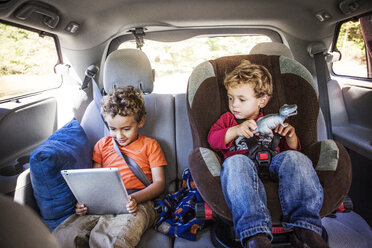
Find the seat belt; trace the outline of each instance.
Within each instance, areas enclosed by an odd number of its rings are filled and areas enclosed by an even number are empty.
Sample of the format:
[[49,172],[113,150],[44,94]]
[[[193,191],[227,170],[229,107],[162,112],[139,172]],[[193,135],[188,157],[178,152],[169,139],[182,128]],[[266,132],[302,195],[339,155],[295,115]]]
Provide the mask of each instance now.
[[[95,80],[96,73],[98,72],[98,67],[94,66],[96,65],[92,65],[87,68],[85,75],[86,74],[82,88],[85,87],[85,89],[90,82],[91,82],[93,89],[93,97],[95,105],[100,113],[101,119],[105,125],[105,126],[108,132],[109,130],[108,124],[105,121],[100,110],[101,106],[100,103],[103,97],[98,85]],[[133,173],[146,187],[150,185],[151,183],[143,171],[135,161],[127,156],[121,152],[116,142],[113,137],[113,141],[114,149],[126,163]]]
[[126,163],[133,173],[146,187],[150,185],[151,183],[147,177],[144,172],[135,161],[121,152],[114,138],[112,138],[113,143],[115,151],[117,152]]
[[85,77],[82,84],[80,89],[84,89],[88,87],[89,83],[93,81],[99,70],[98,66],[97,66],[93,64],[89,66],[88,67],[85,72]]
[[329,99],[327,83],[330,79],[328,68],[325,59],[325,55],[324,57],[323,51],[322,51],[313,55],[315,64],[317,80],[318,84],[319,95],[320,107],[323,113],[325,120],[326,125],[327,137],[328,139],[332,139],[332,127],[330,111]]

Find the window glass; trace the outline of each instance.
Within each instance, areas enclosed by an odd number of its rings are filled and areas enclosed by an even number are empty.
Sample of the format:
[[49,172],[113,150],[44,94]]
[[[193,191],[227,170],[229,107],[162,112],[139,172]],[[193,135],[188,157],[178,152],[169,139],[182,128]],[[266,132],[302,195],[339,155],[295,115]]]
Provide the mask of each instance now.
[[[177,42],[159,42],[150,40],[146,40],[142,49],[148,57],[155,72],[154,93],[186,93],[188,79],[193,69],[202,62],[224,56],[248,54],[253,46],[259,43],[272,41],[269,37],[262,35],[253,35],[251,36],[210,37],[199,37]],[[118,49],[131,48],[136,48],[136,41],[127,41],[120,45]]]
[[352,20],[342,24],[339,32],[336,47],[341,54],[341,60],[333,63],[332,68],[334,73],[340,75],[367,78],[367,65],[366,56],[365,45],[359,20]]
[[9,25],[0,23],[0,100],[2,100],[57,87],[60,85],[61,81],[54,72],[54,67],[58,61],[58,57],[54,39],[48,36],[41,37],[38,33]]

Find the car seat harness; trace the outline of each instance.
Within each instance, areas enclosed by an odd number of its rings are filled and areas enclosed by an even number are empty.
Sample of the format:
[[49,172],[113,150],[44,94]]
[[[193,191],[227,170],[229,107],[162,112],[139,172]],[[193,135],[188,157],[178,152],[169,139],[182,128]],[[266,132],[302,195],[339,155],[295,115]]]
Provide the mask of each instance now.
[[[261,178],[265,177],[269,177],[270,173],[269,172],[269,168],[271,161],[274,156],[278,154],[277,148],[279,144],[281,138],[279,134],[276,133],[271,136],[269,135],[256,135],[250,138],[243,137],[239,142],[243,144],[244,142],[249,151],[244,154],[245,155],[255,162],[258,174]],[[238,125],[246,120],[242,120],[236,119]]]

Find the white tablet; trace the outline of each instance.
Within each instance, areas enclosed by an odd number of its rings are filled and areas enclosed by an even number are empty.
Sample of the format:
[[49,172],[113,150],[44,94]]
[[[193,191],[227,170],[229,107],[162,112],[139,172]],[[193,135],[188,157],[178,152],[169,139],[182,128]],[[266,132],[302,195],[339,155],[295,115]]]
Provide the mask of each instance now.
[[110,214],[121,214],[128,213],[126,206],[128,199],[128,194],[124,186],[124,184],[117,168],[91,168],[87,169],[82,169],[62,170],[61,173],[72,192],[79,203],[85,204],[88,208],[87,214],[95,214],[99,215]]

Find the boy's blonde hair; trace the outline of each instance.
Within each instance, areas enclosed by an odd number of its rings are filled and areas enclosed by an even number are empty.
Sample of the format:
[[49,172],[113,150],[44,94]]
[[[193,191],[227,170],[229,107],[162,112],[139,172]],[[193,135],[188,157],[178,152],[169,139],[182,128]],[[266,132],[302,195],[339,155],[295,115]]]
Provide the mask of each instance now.
[[137,89],[132,86],[127,86],[121,87],[115,89],[112,94],[107,95],[102,98],[101,103],[101,111],[104,118],[108,115],[111,115],[112,118],[117,115],[124,116],[134,116],[137,122],[140,122],[146,114],[145,108],[144,101],[143,97],[141,96],[142,92],[141,90]]
[[243,84],[248,84],[252,86],[256,97],[259,98],[265,95],[271,96],[273,93],[273,88],[272,77],[268,69],[261,65],[254,64],[247,60],[243,60],[234,70],[227,74],[224,80],[224,84],[226,89],[233,88]]

